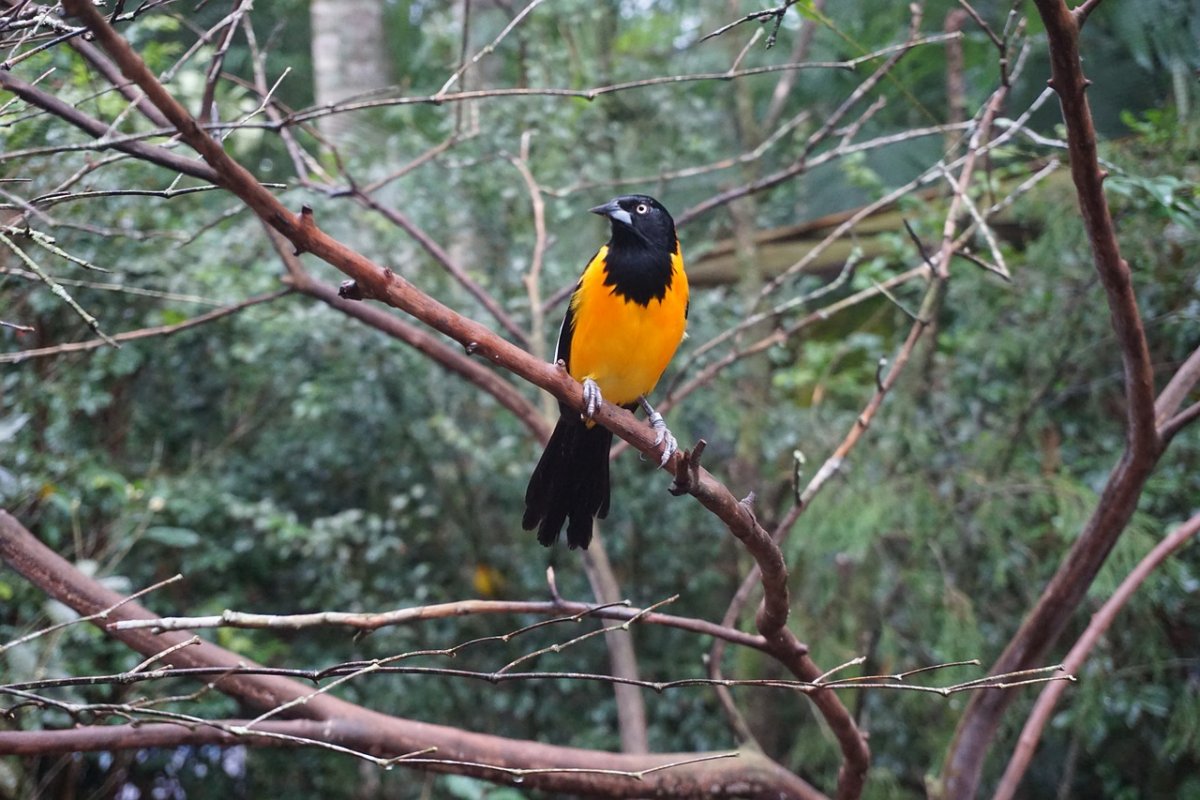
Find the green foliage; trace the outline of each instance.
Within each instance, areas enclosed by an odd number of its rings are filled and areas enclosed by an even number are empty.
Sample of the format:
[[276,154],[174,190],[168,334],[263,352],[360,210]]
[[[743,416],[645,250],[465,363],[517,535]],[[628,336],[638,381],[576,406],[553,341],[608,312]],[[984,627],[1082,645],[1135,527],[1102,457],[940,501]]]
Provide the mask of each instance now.
[[[324,306],[294,295],[184,333],[0,370],[0,501],[62,554],[125,592],[182,571],[187,579],[146,600],[158,612],[386,610],[476,596],[542,598],[548,562],[566,598],[591,596],[576,553],[540,550],[518,527],[520,499],[537,447],[519,423],[493,401],[416,354]],[[826,666],[866,654],[866,672],[892,672],[944,661],[995,658],[1078,533],[1123,443],[1120,367],[1068,182],[1047,182],[1012,209],[1020,244],[1005,244],[1012,285],[959,261],[935,331],[845,466],[804,515],[785,547],[792,573],[793,627]],[[569,284],[604,233],[582,210],[619,190],[605,182],[635,176],[679,211],[725,187],[782,168],[875,64],[853,70],[805,70],[788,97],[785,115],[810,115],[753,166],[659,182],[659,173],[734,157],[759,143],[730,116],[739,92],[757,115],[769,106],[777,75],[656,87],[585,100],[533,96],[473,105],[481,131],[376,194],[464,257],[464,267],[524,326],[532,314],[522,281],[534,240],[529,200],[510,159],[530,132],[530,167],[545,189],[549,244],[542,291]],[[1030,797],[1056,793],[1066,756],[1076,753],[1075,795],[1111,797],[1200,793],[1200,699],[1196,687],[1198,553],[1193,546],[1151,578],[1069,694],[1030,774]],[[912,285],[805,330],[802,338],[732,367],[670,415],[682,443],[708,439],[707,464],[741,492],[757,492],[756,512],[769,524],[790,505],[795,452],[804,455],[803,482],[847,432],[874,390],[879,357],[894,354],[922,297]],[[216,191],[164,198],[114,196],[57,207],[59,245],[112,271],[100,277],[39,253],[52,274],[159,293],[150,297],[81,286],[71,291],[111,332],[180,322],[219,304],[277,288],[280,269],[257,224]],[[1104,29],[1123,103],[1104,105],[1133,135],[1103,153],[1113,167],[1107,186],[1144,308],[1156,364],[1170,364],[1196,346],[1200,252],[1195,119],[1147,105],[1146,70],[1170,57],[1189,58],[1148,16],[1137,27]],[[697,45],[729,15],[680,3],[577,2],[535,14],[478,67],[497,85],[581,88],[669,74],[727,70],[752,28]],[[615,462],[613,511],[602,529],[626,596],[641,606],[680,593],[672,612],[719,620],[749,561],[697,503],[663,500],[664,477],[627,454]],[[390,713],[584,747],[617,748],[616,710],[608,687],[567,681],[485,686],[439,678],[373,676],[341,692]],[[297,184],[278,136],[240,132],[228,147],[263,179],[293,181],[280,195],[290,207],[311,204],[323,226],[465,314],[491,324],[489,313],[384,218]],[[156,752],[126,766],[144,785],[166,775],[192,796],[353,796],[359,766],[337,755],[252,750],[244,769],[218,770],[220,752]],[[919,798],[938,765],[966,697],[874,692],[845,696],[871,734],[870,798]],[[335,629],[288,636],[222,629],[218,643],[269,665],[317,667],[503,634],[536,619],[465,618],[383,631],[356,641]],[[754,198],[759,227],[788,224],[880,196],[938,158],[946,142],[932,136],[840,162]],[[1200,446],[1191,430],[1180,436],[1091,594],[1094,607],[1200,495]],[[436,92],[457,62],[461,46],[457,4],[391,3],[387,22],[397,80],[410,95]],[[823,787],[834,784],[839,757],[803,697],[738,691],[769,753]],[[360,185],[386,177],[457,130],[454,106],[380,108],[345,167]],[[911,52],[883,88],[890,101],[860,131],[864,139],[943,118],[945,65],[940,47]],[[854,2],[816,16],[807,2],[795,8],[821,25],[809,60],[841,60],[899,42],[908,21],[904,5]],[[138,658],[83,626],[3,655],[5,676],[103,673],[132,667]],[[651,746],[664,751],[733,747],[734,742],[711,691],[688,689],[647,697]],[[0,329],[7,351],[88,337],[87,328],[40,285],[0,275],[0,317],[36,326],[36,340]],[[311,103],[305,4],[275,0],[255,6],[278,24],[268,66],[287,105]],[[643,678],[703,677],[707,640],[659,628],[634,630]],[[149,14],[125,29],[154,71],[167,70],[194,37],[183,16]],[[0,641],[66,616],[21,580],[0,573]],[[696,291],[684,352],[739,321],[748,305],[737,287]],[[113,93],[94,98],[88,71],[56,49],[30,61],[30,68],[60,67],[55,92],[90,113],[110,115],[124,106]],[[464,651],[453,666],[488,670],[566,637],[554,628]],[[870,287],[916,257],[900,229],[837,296]],[[132,160],[90,175],[90,189],[167,188],[172,176]],[[995,84],[995,53],[986,36],[971,30],[963,44],[972,102]],[[7,150],[79,141],[79,136],[38,116],[5,128]],[[513,800],[526,794],[463,778],[431,778],[432,796]],[[599,639],[536,662],[543,669],[609,670]],[[728,216],[711,213],[682,229],[689,257],[728,232]],[[5,168],[51,188],[79,164],[29,158]],[[731,650],[725,672],[736,677],[785,677],[756,653]],[[940,238],[941,219],[915,195],[900,210],[926,242]],[[746,67],[784,64],[799,17],[789,14],[774,50],[749,50]],[[1027,177],[1028,144],[992,154],[995,181]],[[193,108],[199,104],[207,48],[170,85]],[[490,42],[510,19],[495,5],[474,11],[474,47]],[[256,106],[256,96],[223,82],[217,105],[235,115]],[[382,796],[418,796],[410,773],[380,776]],[[179,709],[235,716],[234,704],[211,693]],[[237,38],[225,69],[246,78],[252,56]],[[202,6],[187,23],[213,25],[228,8]],[[1016,95],[1040,92],[1042,77],[1031,63]],[[66,726],[71,720],[48,712],[13,724]],[[830,276],[803,276],[787,292],[810,292]],[[928,3],[929,31],[955,3]],[[113,762],[90,757],[88,775],[106,775]],[[930,680],[963,681],[978,674],[962,668]],[[996,749],[993,774],[1016,733],[1010,729]],[[78,688],[63,697],[96,700],[100,690]]]

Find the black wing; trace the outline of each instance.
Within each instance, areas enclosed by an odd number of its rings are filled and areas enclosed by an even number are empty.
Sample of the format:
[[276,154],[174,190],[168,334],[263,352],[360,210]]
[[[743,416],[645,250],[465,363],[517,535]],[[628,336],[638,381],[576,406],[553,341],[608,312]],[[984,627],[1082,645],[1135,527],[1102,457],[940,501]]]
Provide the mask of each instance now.
[[[574,290],[568,299],[568,305],[561,328],[556,349],[555,360],[562,360],[567,367],[569,373],[570,363],[570,353],[572,340],[574,332],[573,301],[583,282],[582,274]],[[587,264],[585,271],[593,264],[603,248],[599,248]]]
[[570,362],[570,353],[574,330],[573,305],[573,299],[581,284],[582,279],[568,299],[568,306],[561,327],[554,359],[563,361],[569,372]]

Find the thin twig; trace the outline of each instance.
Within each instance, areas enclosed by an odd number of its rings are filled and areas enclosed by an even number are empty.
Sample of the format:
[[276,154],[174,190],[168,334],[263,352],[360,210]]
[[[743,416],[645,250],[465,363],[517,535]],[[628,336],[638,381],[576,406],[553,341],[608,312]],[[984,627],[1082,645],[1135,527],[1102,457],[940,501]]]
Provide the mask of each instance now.
[[83,623],[105,620],[114,611],[131,602],[159,589],[178,582],[184,578],[180,573],[142,589],[99,611],[38,630],[7,643],[0,645],[0,655],[14,647],[24,644],[68,627]]
[[0,231],[0,244],[4,245],[44,283],[48,286],[50,290],[73,310],[88,326],[100,338],[95,346],[108,345],[115,348],[119,348],[118,342],[103,331],[97,319],[79,305],[63,286],[50,277],[35,260],[31,257],[4,233]]
[[0,363],[20,363],[29,359],[51,357],[94,350],[108,344],[116,346],[120,343],[170,335],[211,322],[236,313],[252,306],[274,301],[292,292],[292,288],[289,287],[253,297],[234,304],[215,309],[182,322],[166,325],[149,327],[117,334],[113,336],[79,342],[66,343],[28,350],[0,354]]

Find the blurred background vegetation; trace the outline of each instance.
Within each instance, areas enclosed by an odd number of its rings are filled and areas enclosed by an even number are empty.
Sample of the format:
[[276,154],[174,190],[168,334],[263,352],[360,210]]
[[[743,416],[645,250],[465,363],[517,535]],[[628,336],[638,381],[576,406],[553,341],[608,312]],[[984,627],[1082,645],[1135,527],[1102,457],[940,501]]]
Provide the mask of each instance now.
[[[411,350],[312,300],[295,294],[180,334],[77,355],[0,365],[0,502],[55,549],[125,592],[182,571],[187,579],[149,598],[157,612],[381,610],[471,597],[543,598],[549,562],[566,598],[591,597],[575,552],[544,550],[518,528],[522,495],[539,446],[509,412]],[[795,630],[826,667],[866,654],[868,671],[900,670],[942,661],[996,657],[1085,519],[1123,440],[1120,361],[1063,170],[1010,209],[1004,246],[1012,283],[959,261],[935,331],[846,468],[814,503],[787,544]],[[782,167],[866,73],[819,68],[800,72],[778,116],[796,123],[755,162],[667,181],[653,176],[751,151],[773,133],[752,124],[766,115],[779,75],[650,87],[596,98],[528,97],[373,109],[336,134],[342,167],[365,185],[460,132],[452,147],[376,193],[446,245],[522,326],[531,319],[523,281],[536,235],[528,195],[513,161],[529,133],[529,167],[544,189],[549,239],[542,293],[570,284],[606,231],[585,209],[627,189],[653,193],[675,212]],[[1200,339],[1200,129],[1195,111],[1199,14],[1184,0],[1105,4],[1088,21],[1083,48],[1123,252],[1132,264],[1155,361],[1166,371]],[[1028,797],[1200,797],[1200,557],[1193,546],[1152,577],[1095,654],[1049,728],[1025,787]],[[730,368],[668,415],[681,444],[708,439],[706,464],[742,494],[754,489],[765,522],[788,508],[795,450],[819,464],[849,428],[874,388],[876,362],[899,346],[920,287],[902,288],[806,331],[804,336]],[[109,332],[173,323],[280,285],[280,264],[255,220],[219,191],[164,198],[113,196],[49,208],[59,246],[111,271],[106,275],[55,262],[53,272]],[[186,750],[0,761],[0,797],[187,797],[526,797],[469,780],[377,771],[328,752]],[[726,70],[756,25],[701,43],[699,37],[758,6],[661,0],[570,0],[542,6],[467,78],[470,86],[596,86],[661,75]],[[712,518],[689,500],[668,501],[665,478],[627,453],[615,463],[613,512],[601,527],[625,597],[642,606],[679,592],[675,612],[719,620],[750,561]],[[600,684],[548,682],[484,686],[443,679],[384,677],[347,685],[343,695],[389,713],[583,747],[618,748],[612,689]],[[764,231],[860,206],[913,178],[948,147],[940,135],[843,158],[682,227],[685,253],[700,271],[706,254],[734,233],[737,214]],[[321,225],[464,313],[492,325],[489,314],[401,231],[374,213],[299,184],[277,135],[236,131],[226,145],[263,180],[286,183],[285,204],[314,206]],[[872,738],[871,798],[923,797],[967,698],[898,693],[847,695]],[[216,641],[267,665],[312,666],[448,644],[517,627],[529,620],[466,618],[381,631],[355,642],[337,630],[287,634],[221,630]],[[383,5],[386,82],[414,95],[436,93],[461,58],[462,4],[397,0]],[[839,61],[902,41],[910,20],[906,4],[863,0],[789,12],[774,48],[751,47],[743,67],[786,63],[802,25],[814,27],[808,60]],[[1191,429],[1176,440],[1094,590],[1097,605],[1168,527],[1200,506],[1200,437]],[[742,690],[736,693],[768,754],[818,785],[832,785],[840,756],[807,701],[790,693]],[[945,46],[931,44],[911,51],[876,93],[887,100],[858,133],[861,140],[948,120]],[[258,0],[252,18],[273,79],[290,67],[277,96],[294,109],[314,104],[309,5],[295,0]],[[7,352],[89,337],[77,316],[6,253],[0,260],[0,318],[36,327],[34,334],[0,329]],[[78,627],[3,655],[8,676],[111,673],[138,659],[91,629]],[[688,689],[646,698],[653,750],[728,748],[735,742],[711,691]],[[743,318],[764,279],[750,259],[698,286],[677,365],[698,370],[688,351]],[[124,29],[156,70],[166,69],[228,7],[201,3],[145,16]],[[643,678],[702,676],[707,640],[657,628],[634,631]],[[0,572],[0,641],[62,617],[64,611],[9,571]],[[867,287],[915,263],[899,218],[885,233],[855,241],[863,259],[840,295]],[[60,121],[6,111],[0,122],[8,152],[79,141]],[[996,86],[996,49],[970,24],[963,43],[968,114]],[[93,78],[63,50],[51,50],[21,67],[33,75],[55,65],[58,91],[88,104]],[[1020,179],[1058,152],[1020,138],[989,161],[990,180]],[[87,189],[168,188],[169,174],[131,160],[95,174]],[[0,175],[52,188],[82,162],[34,157],[0,162]],[[469,53],[491,41],[522,7],[499,0],[471,3]],[[1005,112],[1016,117],[1043,89],[1048,71],[1035,19],[1029,22],[1033,51]],[[607,670],[599,639],[538,663],[546,669]],[[941,235],[938,207],[913,196],[898,211],[929,242]],[[492,669],[524,651],[515,644],[464,653],[458,666]],[[171,87],[196,106],[206,59],[183,68]],[[730,652],[729,676],[774,677],[752,652]],[[259,100],[225,81],[217,105],[246,112]],[[787,284],[792,296],[823,286],[836,273],[818,269]],[[249,76],[252,53],[235,38],[224,69]],[[936,33],[956,3],[927,2],[923,30]],[[1007,753],[1034,692],[1015,706],[997,752]],[[1053,100],[1032,121],[1044,137],[1062,136]],[[983,2],[975,5],[999,29],[1009,5]],[[63,723],[46,711],[0,725]],[[231,701],[207,694],[210,713],[236,715]],[[76,690],[79,697],[121,696],[130,689]],[[560,305],[547,312],[547,332],[557,331]]]

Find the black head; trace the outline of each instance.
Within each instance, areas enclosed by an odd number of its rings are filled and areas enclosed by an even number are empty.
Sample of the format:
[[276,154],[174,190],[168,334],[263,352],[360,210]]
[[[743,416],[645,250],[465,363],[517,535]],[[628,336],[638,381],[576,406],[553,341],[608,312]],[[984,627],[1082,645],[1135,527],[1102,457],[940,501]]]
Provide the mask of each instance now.
[[673,219],[665,208],[654,198],[644,195],[629,195],[616,198],[603,205],[590,209],[592,213],[608,217],[611,221],[614,246],[619,243],[631,245],[639,241],[651,249],[673,252],[676,246],[676,233]]

